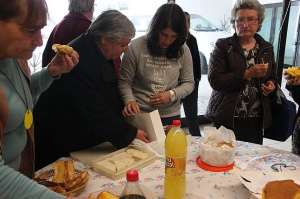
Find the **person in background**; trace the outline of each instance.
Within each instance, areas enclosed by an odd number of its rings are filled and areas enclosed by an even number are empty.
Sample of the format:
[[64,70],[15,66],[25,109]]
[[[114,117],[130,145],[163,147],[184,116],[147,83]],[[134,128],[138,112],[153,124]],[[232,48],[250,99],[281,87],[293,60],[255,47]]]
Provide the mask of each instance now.
[[[199,83],[201,79],[201,68],[200,59],[197,41],[195,37],[188,32],[188,36],[186,43],[188,46],[191,52],[193,63],[194,84],[194,89],[192,93],[185,97],[182,101],[188,127],[189,131],[190,134],[194,136],[201,136],[199,127],[198,114],[198,91]],[[189,32],[190,26],[190,16],[188,12],[185,12],[185,14],[187,29]]]
[[41,95],[34,108],[36,139],[36,164],[37,168],[43,167],[57,160],[58,158],[68,156],[70,152],[86,149],[97,145],[107,141],[111,143],[116,147],[120,149],[126,147],[136,138],[140,139],[145,142],[148,142],[146,132],[142,131],[127,123],[122,115],[123,106],[118,89],[118,79],[114,67],[113,59],[128,51],[128,46],[135,34],[135,29],[131,21],[124,15],[118,11],[114,10],[102,12],[92,24],[86,33],[73,40],[69,45],[76,49],[80,55],[80,62],[69,74],[62,75],[60,79],[56,81]]
[[159,7],[151,21],[146,35],[134,40],[129,47],[128,53],[124,55],[121,66],[119,82],[119,89],[121,93],[125,107],[122,115],[126,117],[130,115],[151,112],[158,109],[163,125],[172,125],[173,119],[180,119],[180,100],[185,97],[193,91],[194,87],[192,59],[190,51],[185,43],[187,36],[187,31],[184,13],[180,7],[172,2]]
[[63,19],[60,23],[55,26],[49,37],[45,48],[42,57],[42,67],[45,67],[52,59],[55,55],[55,53],[52,49],[52,44],[58,44],[65,45],[83,33],[88,29],[92,22],[94,10],[94,0],[69,0],[69,12]]
[[43,44],[41,30],[46,25],[48,12],[45,0],[0,0],[0,103],[0,198],[5,199],[28,198],[36,199],[45,198],[53,198],[62,199],[66,197],[51,191],[44,186],[38,184],[31,179],[35,176],[34,161],[34,146],[32,117],[33,97],[47,89],[54,79],[63,73],[69,72],[78,62],[79,54],[75,51],[67,55],[56,55],[48,65],[40,71],[31,75],[27,62],[32,56],[34,50]]
[[[284,77],[287,81],[286,85],[286,89],[290,91],[295,102],[299,105],[300,103],[300,79],[298,78],[293,77],[285,72],[284,75]],[[295,125],[292,137],[292,153],[299,155],[300,155],[300,116],[299,107],[298,109],[297,116],[295,120]]]
[[273,46],[271,43],[265,41],[257,32],[261,30],[261,27],[265,17],[265,8],[256,0],[237,0],[235,3],[231,13],[231,24],[235,31],[233,36],[223,39],[219,39],[211,55],[209,67],[208,81],[213,89],[205,116],[212,121],[214,126],[218,128],[222,125],[234,131],[237,140],[255,143],[262,144],[263,140],[263,131],[272,124],[271,108],[269,95],[274,91],[278,79],[276,75]]

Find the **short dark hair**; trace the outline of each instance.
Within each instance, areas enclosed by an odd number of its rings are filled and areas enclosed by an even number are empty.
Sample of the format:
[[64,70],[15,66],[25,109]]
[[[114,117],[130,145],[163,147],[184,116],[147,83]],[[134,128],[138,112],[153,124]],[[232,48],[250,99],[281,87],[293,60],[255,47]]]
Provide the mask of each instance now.
[[25,2],[27,7],[27,15],[24,20],[23,26],[28,27],[29,27],[35,24],[38,20],[42,19],[43,24],[47,24],[48,10],[47,5],[45,1],[46,0],[21,0],[23,1],[17,0],[0,0],[0,20],[3,21],[8,21],[16,17],[20,16],[23,12],[24,11],[23,2]]
[[[148,29],[147,36],[147,46],[152,56],[160,56],[165,55],[168,59],[181,57],[183,53],[182,47],[186,40],[188,34],[186,26],[186,22],[185,15],[181,7],[174,3],[167,3],[159,7],[151,21]],[[161,30],[168,27],[178,34],[177,39],[167,48],[166,53],[159,45],[158,35]]]

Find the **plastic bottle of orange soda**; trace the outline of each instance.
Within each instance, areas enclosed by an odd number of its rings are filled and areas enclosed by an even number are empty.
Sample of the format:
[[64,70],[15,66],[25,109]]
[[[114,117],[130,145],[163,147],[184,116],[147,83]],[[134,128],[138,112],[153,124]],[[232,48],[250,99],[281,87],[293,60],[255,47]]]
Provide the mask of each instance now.
[[181,122],[180,120],[174,120],[172,129],[168,133],[165,142],[165,156],[166,154],[165,163],[165,170],[164,193],[164,199],[181,199],[185,197],[186,191],[186,165],[187,145],[187,141],[185,132],[180,128]]

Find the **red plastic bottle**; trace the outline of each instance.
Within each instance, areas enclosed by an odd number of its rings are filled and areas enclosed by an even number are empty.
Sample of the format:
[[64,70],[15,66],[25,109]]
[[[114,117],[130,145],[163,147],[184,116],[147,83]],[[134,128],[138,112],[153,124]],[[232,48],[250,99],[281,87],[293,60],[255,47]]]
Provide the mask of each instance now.
[[143,192],[140,187],[138,182],[139,178],[138,171],[136,170],[128,170],[126,175],[127,183],[125,188],[122,193],[120,197],[120,199],[146,199],[146,198]]

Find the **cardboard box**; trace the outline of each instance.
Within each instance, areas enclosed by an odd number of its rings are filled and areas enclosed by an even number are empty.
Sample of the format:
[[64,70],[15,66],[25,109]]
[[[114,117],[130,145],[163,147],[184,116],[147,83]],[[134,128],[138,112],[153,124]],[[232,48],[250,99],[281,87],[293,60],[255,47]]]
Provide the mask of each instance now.
[[166,136],[163,127],[158,110],[155,110],[155,111],[148,113],[146,113],[135,115],[130,116],[126,118],[126,121],[131,124],[137,128],[142,130],[146,132],[148,135],[148,139],[150,142],[153,141],[161,141],[165,140]]

